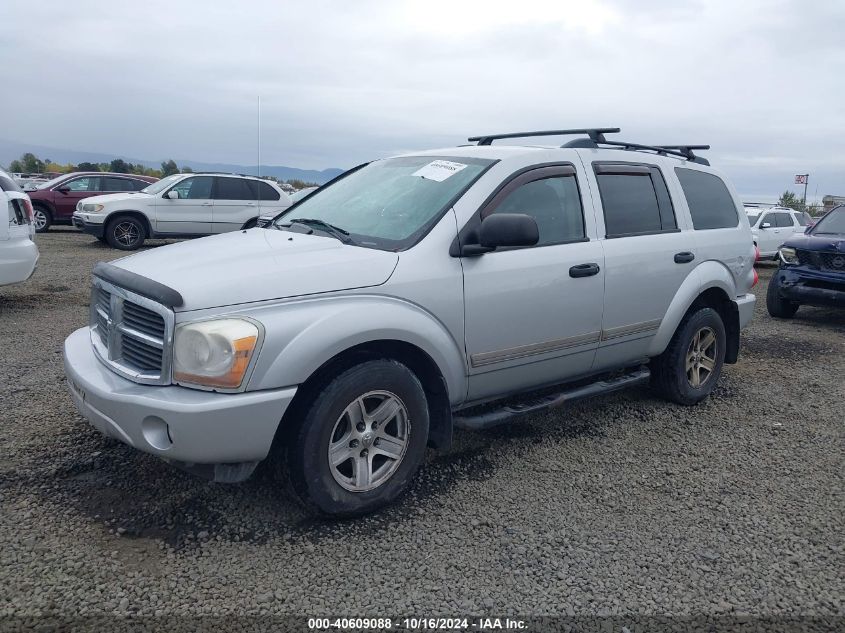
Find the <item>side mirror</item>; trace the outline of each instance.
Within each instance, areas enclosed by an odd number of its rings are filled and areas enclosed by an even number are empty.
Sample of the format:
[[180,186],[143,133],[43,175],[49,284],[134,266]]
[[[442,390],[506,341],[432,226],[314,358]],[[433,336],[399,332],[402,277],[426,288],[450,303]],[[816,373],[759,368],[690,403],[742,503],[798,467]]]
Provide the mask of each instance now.
[[767,222],[765,222],[760,225],[761,230],[762,229],[772,228],[771,227],[771,223]]
[[494,213],[483,220],[478,231],[478,243],[465,245],[460,253],[464,256],[480,255],[500,247],[514,247],[535,245],[539,240],[539,231],[535,219],[527,214],[498,214]]
[[171,190],[167,192],[166,197],[169,199],[176,200],[174,199],[179,199],[179,192],[175,190]]
[[63,186],[58,188],[55,190],[63,194],[67,194],[70,190],[70,188],[66,186]]

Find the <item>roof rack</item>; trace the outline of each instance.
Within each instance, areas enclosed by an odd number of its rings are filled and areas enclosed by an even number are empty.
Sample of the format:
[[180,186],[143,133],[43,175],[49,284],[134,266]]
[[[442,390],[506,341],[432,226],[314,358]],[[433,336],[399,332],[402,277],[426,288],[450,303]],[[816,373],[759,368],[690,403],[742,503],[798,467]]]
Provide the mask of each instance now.
[[618,133],[621,128],[577,128],[579,129],[552,130],[495,134],[477,136],[468,138],[468,141],[475,142],[481,146],[491,145],[494,140],[513,138],[521,138],[545,136],[556,136],[563,135],[584,134],[588,135],[589,139],[596,143],[606,143],[604,134],[609,133]]
[[625,150],[652,151],[660,155],[670,155],[680,157],[704,165],[709,165],[709,161],[696,155],[693,150],[705,150],[710,149],[710,145],[647,145],[636,143],[606,139],[605,134],[621,132],[619,127],[613,128],[582,128],[559,130],[552,130],[482,135],[468,138],[469,142],[476,142],[480,146],[490,146],[494,140],[502,139],[585,134],[588,138],[574,139],[566,143],[561,147],[572,148],[583,148],[598,149],[600,145],[615,147]]

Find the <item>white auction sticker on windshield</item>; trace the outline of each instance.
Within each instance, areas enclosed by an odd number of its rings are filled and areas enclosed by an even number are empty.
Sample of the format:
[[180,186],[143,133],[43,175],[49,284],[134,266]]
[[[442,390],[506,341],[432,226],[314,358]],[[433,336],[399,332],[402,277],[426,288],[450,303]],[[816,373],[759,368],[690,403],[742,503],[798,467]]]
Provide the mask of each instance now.
[[467,165],[460,163],[443,160],[435,160],[413,173],[412,175],[439,182],[443,181],[458,172],[467,167]]

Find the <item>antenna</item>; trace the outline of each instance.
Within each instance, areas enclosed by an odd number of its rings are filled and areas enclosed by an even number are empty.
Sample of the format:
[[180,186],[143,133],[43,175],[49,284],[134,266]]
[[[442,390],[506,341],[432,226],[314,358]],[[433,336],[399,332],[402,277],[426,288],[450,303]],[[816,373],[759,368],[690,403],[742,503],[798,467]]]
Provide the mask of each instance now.
[[[261,98],[259,94],[257,97],[257,177],[261,179]],[[261,200],[262,196],[261,187],[261,183],[256,183],[257,195],[258,201],[257,199],[258,216],[261,217]]]

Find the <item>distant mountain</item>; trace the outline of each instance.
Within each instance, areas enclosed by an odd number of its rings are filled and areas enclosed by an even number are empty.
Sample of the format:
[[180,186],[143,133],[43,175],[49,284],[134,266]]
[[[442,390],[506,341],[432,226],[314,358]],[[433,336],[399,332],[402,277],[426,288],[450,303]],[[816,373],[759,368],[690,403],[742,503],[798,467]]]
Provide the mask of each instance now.
[[[99,163],[112,161],[113,159],[120,158],[128,162],[154,168],[159,168],[163,159],[149,160],[135,158],[124,155],[87,152],[45,146],[25,144],[20,142],[0,139],[0,165],[7,165],[25,153],[30,152],[42,159],[48,159],[61,164],[87,162]],[[331,168],[323,170],[308,170],[285,166],[261,165],[262,176],[273,176],[281,180],[298,179],[308,182],[325,183],[345,171],[338,168]],[[254,175],[258,172],[255,166],[219,163],[209,163],[185,159],[174,159],[179,166],[189,166],[195,171],[217,171]]]

